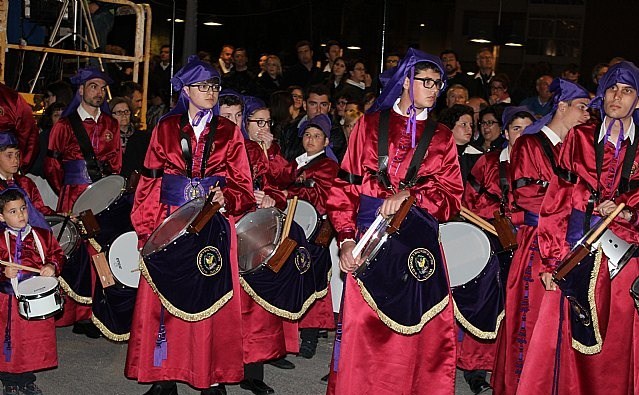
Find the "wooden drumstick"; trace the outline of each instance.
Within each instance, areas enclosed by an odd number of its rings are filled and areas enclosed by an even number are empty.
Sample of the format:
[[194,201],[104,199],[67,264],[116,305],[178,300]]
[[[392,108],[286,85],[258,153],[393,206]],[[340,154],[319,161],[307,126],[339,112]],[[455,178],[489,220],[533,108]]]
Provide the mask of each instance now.
[[625,207],[625,203],[620,203],[614,211],[608,215],[605,219],[599,226],[590,236],[586,241],[586,245],[592,245],[597,239],[607,228],[610,224],[619,214],[623,209]]
[[292,223],[296,208],[297,204],[298,196],[294,196],[292,201],[288,209],[286,221],[285,222],[283,231],[281,239],[283,240],[288,237]]
[[264,153],[268,160],[268,154],[267,150],[266,145],[263,141],[260,141],[259,144],[261,148],[262,148]]
[[461,216],[474,224],[480,227],[496,236],[499,236],[495,229],[493,225],[466,208],[462,206],[460,214]]
[[11,262],[5,261],[0,260],[0,264],[4,265],[5,266],[18,268],[18,269],[32,272],[40,274],[40,270],[35,268]]

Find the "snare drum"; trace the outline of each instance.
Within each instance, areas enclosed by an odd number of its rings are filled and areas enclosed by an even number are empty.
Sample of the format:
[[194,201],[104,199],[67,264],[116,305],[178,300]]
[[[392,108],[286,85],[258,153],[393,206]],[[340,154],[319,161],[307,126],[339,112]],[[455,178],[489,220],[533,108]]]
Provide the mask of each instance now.
[[99,180],[89,185],[87,189],[79,196],[73,206],[73,213],[78,214],[86,210],[90,209],[96,217],[100,228],[100,232],[95,238],[98,243],[102,245],[108,244],[121,234],[133,230],[130,218],[132,207],[132,203],[129,196],[124,194],[126,186],[126,182],[125,178],[118,175],[110,175]]
[[[56,215],[45,216],[47,223],[51,226],[53,234],[58,241],[64,253],[67,258],[71,257],[77,249],[81,239],[80,233],[76,225],[71,220],[67,220],[65,225],[65,217]],[[64,224],[64,229],[61,228]]]
[[63,304],[63,300],[60,294],[58,279],[51,277],[44,277],[39,276],[32,277],[19,283],[17,288],[18,310],[19,314],[25,318],[31,320],[41,320],[46,319],[55,315],[62,310]]
[[140,273],[139,267],[140,255],[138,248],[138,238],[135,231],[129,231],[117,237],[110,246],[108,250],[108,260],[110,268],[116,280],[125,286],[132,288],[138,288]]
[[282,235],[282,229],[285,216],[281,211],[276,208],[263,208],[247,214],[240,219],[235,225],[238,243],[238,262],[240,271],[242,274],[251,272],[258,269],[265,264],[274,255]]
[[[319,214],[313,205],[309,201],[298,199],[294,216],[294,220],[303,230],[307,240],[311,241],[320,226],[320,218]],[[287,208],[283,213],[288,214],[288,207],[293,199],[289,199]]]
[[183,205],[165,219],[149,238],[142,250],[143,260],[140,267],[145,278],[153,290],[158,294],[163,305],[171,314],[188,321],[198,321],[208,318],[220,309],[231,298],[233,291],[230,252],[230,241],[231,229],[228,221],[219,211],[196,233],[188,232],[189,227],[205,206],[205,198],[196,198]]
[[[471,224],[463,222],[440,223],[440,238],[448,269],[451,291],[455,305],[455,314],[458,321],[465,329],[476,336],[487,339],[495,339],[501,321],[503,317],[505,300],[505,276],[502,272],[502,265],[498,256],[494,251],[493,245],[487,235],[477,227]],[[509,259],[504,255],[504,260]],[[504,263],[504,267],[509,265]]]

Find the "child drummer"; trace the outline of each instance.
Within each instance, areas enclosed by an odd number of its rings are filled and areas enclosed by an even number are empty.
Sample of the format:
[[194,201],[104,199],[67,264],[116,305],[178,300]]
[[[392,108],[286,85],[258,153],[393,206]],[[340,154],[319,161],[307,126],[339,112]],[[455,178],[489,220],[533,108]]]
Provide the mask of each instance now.
[[[5,334],[3,341],[3,354],[0,358],[0,379],[4,387],[3,395],[39,395],[43,393],[35,384],[35,371],[57,367],[57,355],[54,317],[46,319],[29,321],[18,315],[18,307],[11,279],[16,278],[19,283],[35,273],[4,265],[0,277],[0,328]],[[29,224],[29,214],[24,195],[14,187],[0,192],[0,220],[6,228],[0,237],[0,259],[39,269],[39,275],[49,277],[59,274],[63,261],[63,252],[52,232]]]

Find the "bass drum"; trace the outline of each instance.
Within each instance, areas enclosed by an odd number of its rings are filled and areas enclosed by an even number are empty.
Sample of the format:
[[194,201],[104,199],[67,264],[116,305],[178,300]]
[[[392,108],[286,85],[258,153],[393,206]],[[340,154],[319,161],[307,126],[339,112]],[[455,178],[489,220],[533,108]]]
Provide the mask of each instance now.
[[451,291],[455,305],[455,314],[458,321],[465,329],[476,336],[486,339],[495,339],[504,312],[505,296],[504,292],[505,278],[499,258],[494,252],[495,248],[486,234],[479,228],[471,224],[463,222],[450,222],[439,225],[441,242],[448,270]]

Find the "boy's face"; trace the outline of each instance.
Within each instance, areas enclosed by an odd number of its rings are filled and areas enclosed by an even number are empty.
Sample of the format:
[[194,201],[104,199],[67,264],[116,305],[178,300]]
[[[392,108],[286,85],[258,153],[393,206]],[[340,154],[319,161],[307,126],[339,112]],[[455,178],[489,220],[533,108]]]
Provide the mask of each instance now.
[[311,156],[320,152],[329,144],[329,140],[321,130],[314,127],[310,127],[304,132],[302,142],[303,146],[308,156]]
[[17,200],[11,201],[6,203],[0,215],[0,221],[4,222],[10,227],[15,229],[19,229],[23,228],[27,225],[28,221],[28,212],[26,204],[22,198]]
[[1,152],[0,153],[0,173],[4,178],[8,179],[12,178],[15,173],[17,173],[20,165],[20,151],[16,148],[8,148]]

